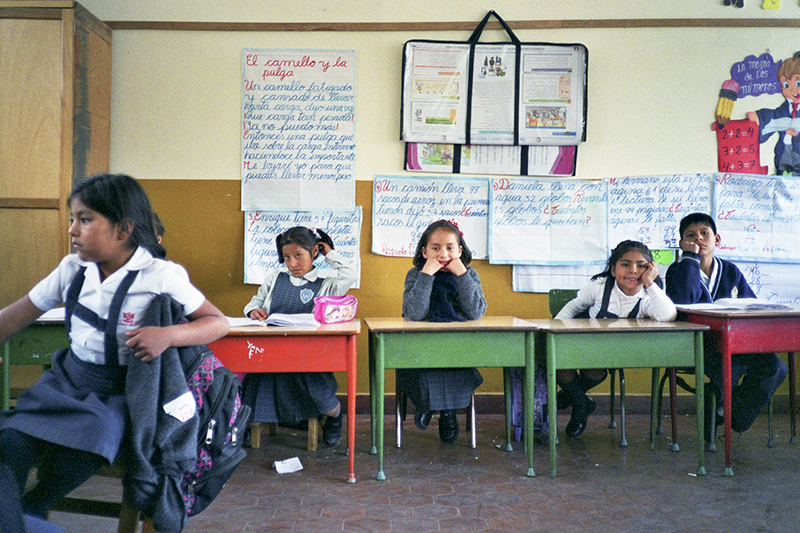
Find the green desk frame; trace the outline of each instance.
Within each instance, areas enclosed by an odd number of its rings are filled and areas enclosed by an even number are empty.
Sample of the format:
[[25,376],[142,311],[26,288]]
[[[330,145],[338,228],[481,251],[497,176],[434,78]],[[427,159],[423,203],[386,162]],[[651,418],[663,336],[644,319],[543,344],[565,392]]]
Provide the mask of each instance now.
[[[539,327],[537,341],[545,346],[547,365],[548,398],[556,398],[556,369],[598,368],[652,368],[651,401],[650,449],[654,449],[654,434],[657,423],[657,392],[660,367],[693,367],[697,376],[703,376],[703,334],[708,328],[684,322],[661,322],[639,319],[570,319],[566,320],[530,320]],[[704,404],[703,387],[699,387],[696,400],[698,449],[698,464],[697,475],[705,475],[704,456]],[[550,468],[551,478],[556,476],[557,413],[556,402],[548,402],[548,413],[550,425]]]
[[[416,322],[398,318],[364,318],[369,334],[369,360],[372,454],[377,454],[378,468],[376,479],[385,480],[386,476],[383,469],[385,370],[403,368],[519,367],[525,367],[524,396],[525,420],[533,420],[534,346],[534,327],[530,322],[510,317],[485,317],[476,321],[441,323]],[[533,424],[526,424],[524,441],[527,451],[528,465],[527,476],[535,476],[533,465]],[[510,400],[506,393],[506,452],[511,450]],[[509,377],[504,371],[504,385],[507,393],[510,388]]]
[[58,350],[69,346],[68,339],[64,327],[63,319],[59,321],[38,321],[13,337],[3,345],[2,358],[2,409],[7,411],[10,407],[10,365],[35,365],[46,367],[50,365],[52,356]]

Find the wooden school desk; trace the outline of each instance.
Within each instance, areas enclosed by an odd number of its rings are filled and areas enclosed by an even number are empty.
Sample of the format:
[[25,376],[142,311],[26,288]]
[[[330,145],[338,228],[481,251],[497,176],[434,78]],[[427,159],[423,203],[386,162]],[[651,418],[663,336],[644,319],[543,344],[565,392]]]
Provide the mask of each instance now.
[[[703,332],[707,327],[685,322],[660,322],[648,319],[566,319],[562,320],[530,320],[538,327],[537,342],[544,342],[546,355],[548,398],[556,399],[556,369],[604,368],[652,368],[650,447],[654,449],[654,438],[659,367],[693,367],[699,376],[703,374]],[[704,426],[703,393],[701,387],[697,397],[698,475],[705,475],[704,458]],[[548,412],[550,431],[550,455],[551,477],[555,477],[556,469],[557,410],[555,401],[548,401]]]
[[[404,368],[522,367],[526,368],[523,389],[526,421],[525,444],[527,448],[528,468],[526,475],[534,476],[533,462],[534,344],[534,327],[530,322],[510,317],[484,317],[475,321],[438,323],[410,321],[403,318],[364,318],[369,332],[369,366],[372,443],[371,453],[377,454],[378,462],[377,480],[387,479],[383,469],[385,369]],[[511,450],[510,404],[506,394],[506,449]],[[509,383],[505,382],[505,390],[509,392]]]
[[276,372],[347,372],[347,433],[349,457],[349,470],[347,481],[353,484],[356,480],[354,472],[356,377],[356,338],[360,331],[360,321],[354,320],[348,322],[310,326],[277,327],[273,326],[233,326],[226,336],[210,344],[210,348],[226,367],[235,372],[271,373]]
[[800,350],[800,308],[767,310],[746,310],[698,308],[677,305],[681,318],[694,323],[708,325],[711,329],[710,338],[717,350],[722,354],[725,461],[725,475],[733,476],[731,461],[731,355],[742,353],[759,353],[788,352],[789,358],[790,376],[791,438],[795,440],[795,417],[796,401],[795,378],[795,351]]

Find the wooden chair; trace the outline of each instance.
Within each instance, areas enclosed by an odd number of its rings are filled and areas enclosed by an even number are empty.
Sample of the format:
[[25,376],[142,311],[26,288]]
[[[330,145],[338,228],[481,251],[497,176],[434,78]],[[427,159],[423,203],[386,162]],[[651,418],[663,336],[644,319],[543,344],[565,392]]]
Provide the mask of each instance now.
[[[268,429],[269,435],[277,435],[278,423],[264,423],[254,422],[247,424],[251,431],[251,448],[256,449],[260,447],[261,441],[261,433],[265,425]],[[321,431],[317,417],[308,418],[308,432],[307,451],[316,451],[318,448],[318,441]]]
[[[4,344],[0,361],[2,368],[2,407],[4,411],[12,408],[13,392],[10,386],[10,369],[12,365],[33,365],[48,368],[51,362],[52,354],[68,344],[63,325],[33,325]],[[113,502],[67,497],[53,507],[54,511],[119,518],[117,533],[136,533],[141,522],[143,528],[149,523],[138,510],[133,509],[123,498],[120,502]],[[107,477],[122,479],[122,468],[116,464],[101,469],[96,475]],[[149,531],[155,531],[150,524]]]
[[[118,502],[113,502],[78,498],[67,496],[54,506],[51,511],[106,517],[118,519],[117,533],[137,533],[141,531],[155,532],[151,522],[138,510],[133,508],[124,497]],[[123,473],[121,466],[117,463],[102,468],[94,475],[102,477],[122,479]]]
[[[612,429],[618,428],[615,419],[615,372],[619,374],[620,392],[620,411],[621,435],[620,446],[627,446],[625,418],[625,382],[624,369],[609,369],[610,384],[609,407],[609,411],[610,419],[608,427]],[[548,306],[552,317],[555,317],[568,302],[575,298],[578,292],[578,289],[551,289],[548,293]]]

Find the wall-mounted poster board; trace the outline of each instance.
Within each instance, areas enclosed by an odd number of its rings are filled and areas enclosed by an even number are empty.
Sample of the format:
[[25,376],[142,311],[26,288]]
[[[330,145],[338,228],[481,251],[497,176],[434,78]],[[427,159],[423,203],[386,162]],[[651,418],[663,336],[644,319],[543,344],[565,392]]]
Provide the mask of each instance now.
[[[715,253],[731,260],[770,263],[800,263],[800,240],[791,238],[800,234],[800,178],[719,173],[640,176],[587,180],[544,178],[477,178],[376,176],[373,200],[373,254],[410,256],[421,232],[432,221],[443,218],[457,220],[477,252],[488,249],[488,256],[492,264],[563,266],[604,264],[612,248],[621,241],[631,239],[644,243],[652,250],[675,249],[679,247],[679,222],[687,213],[698,212],[710,214],[715,220],[722,242]],[[479,240],[489,224],[487,249]]]
[[[520,43],[508,26],[493,12],[489,12],[467,42],[412,40],[405,43],[403,54],[401,140],[408,142],[504,145],[577,145],[585,139],[588,51],[582,44]],[[479,44],[477,40],[490,15],[495,15],[504,27],[512,42]]]
[[242,193],[241,210],[278,209],[300,210],[317,209],[352,209],[355,204],[355,52],[351,50],[295,50],[243,49],[242,54],[242,164],[241,171]]

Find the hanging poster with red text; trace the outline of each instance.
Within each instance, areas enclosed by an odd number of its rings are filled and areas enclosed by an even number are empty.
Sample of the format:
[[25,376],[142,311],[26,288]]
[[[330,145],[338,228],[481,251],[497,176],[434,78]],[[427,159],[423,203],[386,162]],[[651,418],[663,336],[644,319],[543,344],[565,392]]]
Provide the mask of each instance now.
[[567,265],[602,264],[607,258],[607,182],[603,180],[566,180],[515,178],[493,178],[491,183],[489,211],[489,257],[492,264]]
[[680,237],[678,230],[680,221],[684,216],[694,212],[711,213],[713,174],[694,173],[690,174],[635,176],[608,178],[608,240],[611,248],[623,240],[632,239],[646,244],[651,250],[673,248],[678,248]]
[[[330,236],[334,244],[334,249],[344,262],[357,269],[359,281],[353,286],[357,289],[360,285],[360,258],[359,254],[362,213],[361,206],[357,206],[351,211],[331,211],[319,210],[298,212],[280,211],[249,211],[245,213],[244,283],[262,285],[269,271],[276,269],[286,271],[285,264],[278,261],[278,252],[276,246],[276,239],[278,235],[290,228],[297,226],[304,226],[313,229],[321,229]],[[320,253],[314,261],[314,266],[320,270],[323,277],[336,276],[335,271]]]
[[413,257],[422,234],[431,223],[442,219],[451,221],[459,228],[472,254],[473,259],[487,259],[488,183],[487,178],[459,178],[436,176],[392,176],[376,175],[374,179],[373,202],[372,253],[386,256]]
[[312,50],[244,49],[242,53],[241,173],[242,193],[241,209],[245,211],[276,209],[298,210],[321,209],[353,209],[355,201],[355,52],[351,50]]

